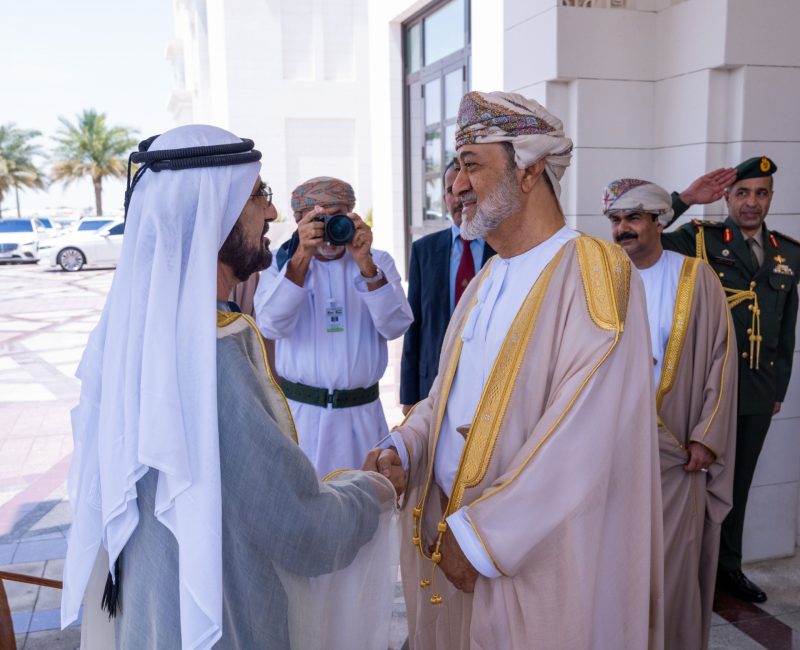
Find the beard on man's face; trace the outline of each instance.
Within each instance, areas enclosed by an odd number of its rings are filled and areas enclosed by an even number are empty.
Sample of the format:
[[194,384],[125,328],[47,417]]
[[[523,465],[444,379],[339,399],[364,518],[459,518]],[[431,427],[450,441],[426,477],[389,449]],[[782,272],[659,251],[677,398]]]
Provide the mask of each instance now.
[[[522,203],[519,189],[516,184],[516,175],[512,169],[503,175],[496,188],[476,206],[474,215],[470,218],[462,213],[461,235],[466,239],[470,240],[484,238],[498,227],[508,217],[519,210]],[[477,197],[465,197],[473,200]],[[461,200],[465,200],[463,194]]]
[[272,259],[272,254],[266,245],[263,236],[266,232],[268,227],[266,222],[261,236],[258,241],[257,245],[247,242],[245,232],[241,222],[237,220],[233,228],[218,252],[218,260],[230,266],[236,278],[243,282],[247,280],[253,273],[266,269],[270,266]]

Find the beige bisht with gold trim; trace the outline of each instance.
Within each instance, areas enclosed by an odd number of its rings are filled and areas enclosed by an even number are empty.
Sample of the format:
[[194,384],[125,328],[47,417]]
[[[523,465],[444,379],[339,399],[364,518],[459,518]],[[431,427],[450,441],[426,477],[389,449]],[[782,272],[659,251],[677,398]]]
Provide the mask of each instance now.
[[[476,300],[480,277],[468,287],[454,314],[445,339],[438,376],[430,393],[398,430],[408,454],[410,477],[404,512],[402,566],[412,649],[552,650],[660,648],[663,640],[662,567],[662,532],[655,408],[647,317],[642,285],[621,248],[583,235],[564,245],[533,285],[508,332],[473,419],[449,502],[445,499],[432,474],[436,444],[461,349],[461,329]],[[463,506],[469,522],[502,576],[491,579],[479,577],[472,595],[459,591],[435,568],[429,548],[436,549],[446,525],[443,518]]]
[[[713,600],[721,524],[731,507],[735,447],[737,379],[736,348],[731,336],[730,316],[723,291],[712,269],[700,259],[688,257],[683,262],[674,306],[673,325],[667,345],[656,398],[659,417],[659,436],[664,527],[665,569],[665,647],[669,650],[688,650],[707,647]],[[685,472],[684,467],[688,461],[688,444],[698,441],[716,453],[716,459],[706,472]]]

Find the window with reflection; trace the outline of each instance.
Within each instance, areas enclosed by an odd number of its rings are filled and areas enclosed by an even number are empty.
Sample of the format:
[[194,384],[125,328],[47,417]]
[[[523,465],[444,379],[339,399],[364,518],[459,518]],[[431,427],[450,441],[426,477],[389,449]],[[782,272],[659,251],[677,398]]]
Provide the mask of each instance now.
[[403,35],[405,79],[405,133],[406,171],[405,180],[407,232],[409,241],[449,225],[442,197],[442,172],[455,153],[456,116],[460,100],[469,87],[470,36],[469,23],[469,0],[448,0],[431,4],[404,25]]

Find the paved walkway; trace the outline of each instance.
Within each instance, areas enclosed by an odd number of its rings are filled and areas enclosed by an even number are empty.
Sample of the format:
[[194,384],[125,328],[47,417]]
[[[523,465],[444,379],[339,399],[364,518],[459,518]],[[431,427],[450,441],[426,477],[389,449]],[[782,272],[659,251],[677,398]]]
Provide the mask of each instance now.
[[[76,404],[80,386],[73,376],[89,332],[98,320],[114,272],[105,269],[68,274],[34,266],[0,266],[0,473],[0,568],[61,580],[71,511],[66,500],[66,480],[72,449],[69,410]],[[748,567],[748,574],[768,591],[770,601],[758,607],[723,598],[718,602],[711,635],[711,649],[745,649],[800,650],[800,556],[790,559],[762,563]],[[59,631],[59,591],[6,582],[19,649],[73,650],[79,646],[80,625]],[[390,346],[390,365],[380,387],[388,421],[393,424],[402,418],[397,402],[400,346],[396,343]],[[395,593],[395,609],[392,624],[392,648],[399,649],[405,636],[405,609],[399,583]]]

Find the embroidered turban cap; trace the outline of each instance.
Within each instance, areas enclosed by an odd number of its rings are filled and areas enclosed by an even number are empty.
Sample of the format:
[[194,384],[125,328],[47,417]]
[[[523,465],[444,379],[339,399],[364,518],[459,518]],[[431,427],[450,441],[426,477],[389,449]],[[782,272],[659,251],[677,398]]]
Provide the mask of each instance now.
[[573,145],[572,140],[564,135],[562,122],[536,101],[515,93],[499,92],[486,93],[473,91],[463,96],[459,109],[457,121],[456,148],[469,144],[510,142],[514,148],[517,168],[526,168],[541,158],[545,158],[545,170],[557,197],[560,197],[560,180],[570,162]]
[[663,188],[649,181],[629,178],[621,178],[613,181],[606,186],[603,192],[603,211],[606,216],[612,212],[644,212],[657,215],[659,223],[665,227],[671,222],[673,215],[671,195]]
[[322,176],[310,179],[295,188],[291,195],[291,205],[295,218],[299,219],[304,211],[315,206],[328,207],[339,205],[347,205],[351,210],[355,203],[355,196],[352,186],[345,181],[331,177]]

